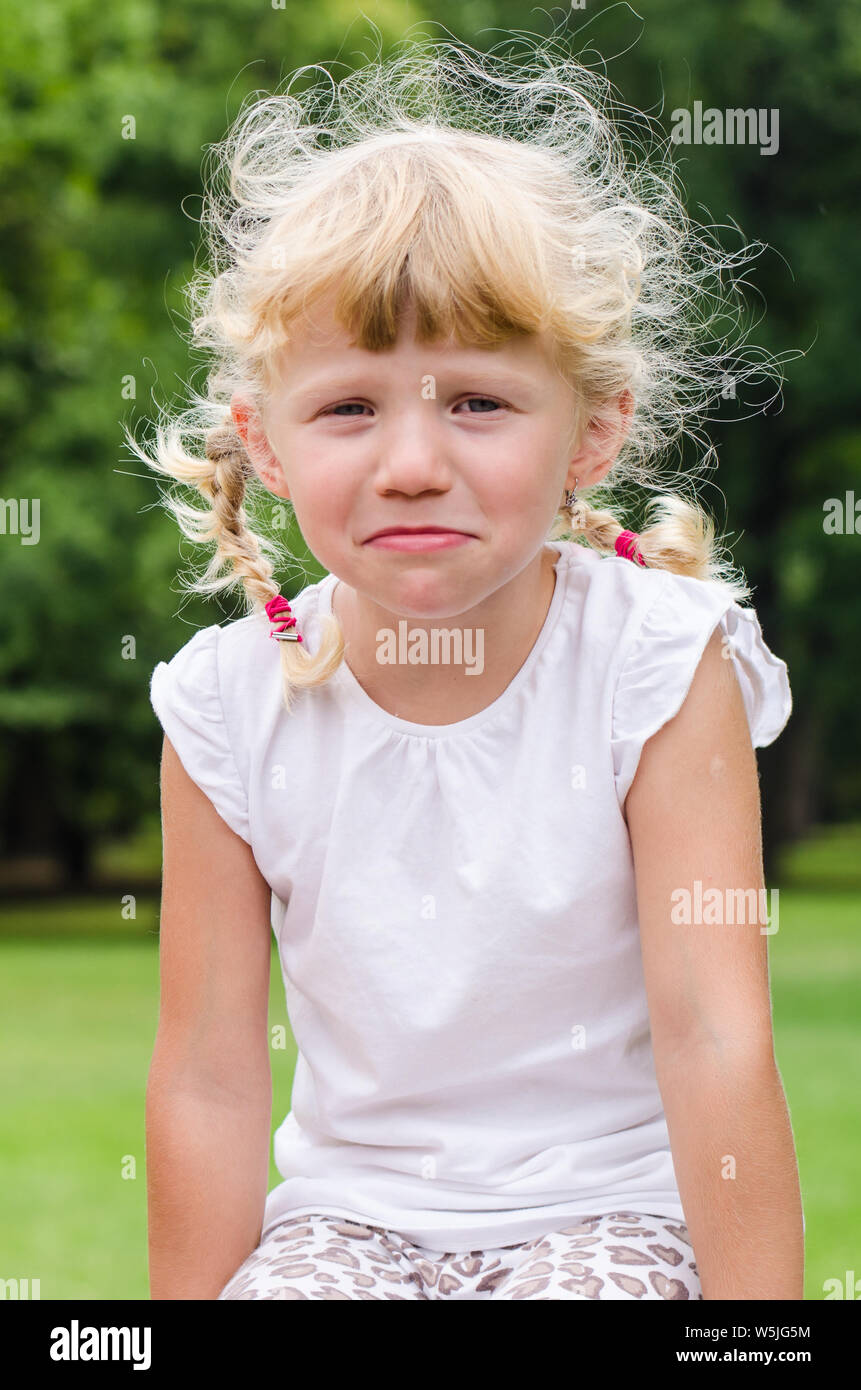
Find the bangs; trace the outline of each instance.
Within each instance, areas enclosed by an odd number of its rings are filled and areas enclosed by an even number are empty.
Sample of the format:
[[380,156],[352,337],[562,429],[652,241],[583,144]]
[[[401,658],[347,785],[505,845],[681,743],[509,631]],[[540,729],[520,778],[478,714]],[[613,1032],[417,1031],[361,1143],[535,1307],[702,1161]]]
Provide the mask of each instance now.
[[[270,360],[289,337],[291,324],[320,299],[330,299],[335,320],[363,350],[382,351],[395,346],[406,310],[415,312],[415,332],[418,342],[453,341],[461,345],[492,348],[518,335],[532,335],[552,327],[553,306],[546,252],[526,199],[516,195],[499,162],[504,143],[458,134],[458,147],[443,141],[388,138],[379,149],[365,144],[360,154],[341,150],[334,158],[324,187],[303,198],[301,207],[274,221],[258,252],[271,266],[289,268],[289,274],[269,274],[251,304],[256,322],[247,346]],[[481,161],[463,159],[463,143],[483,145]]]
[[465,346],[495,347],[515,335],[539,333],[548,323],[548,308],[536,291],[535,254],[518,256],[525,238],[507,241],[489,215],[467,221],[466,210],[434,203],[420,208],[395,260],[379,259],[379,238],[371,235],[350,263],[342,267],[335,300],[335,315],[340,324],[353,335],[357,345],[368,350],[382,350],[394,346],[403,314],[410,308],[415,312],[417,341],[428,342],[453,339]]

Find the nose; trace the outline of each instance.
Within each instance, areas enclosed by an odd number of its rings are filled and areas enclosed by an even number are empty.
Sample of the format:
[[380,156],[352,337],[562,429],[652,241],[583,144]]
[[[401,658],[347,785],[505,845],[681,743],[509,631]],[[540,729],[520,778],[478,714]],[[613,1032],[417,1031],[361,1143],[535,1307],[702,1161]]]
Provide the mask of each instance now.
[[432,408],[433,402],[419,402],[416,408],[406,409],[389,418],[377,437],[378,451],[375,485],[380,495],[394,491],[408,495],[417,495],[429,491],[446,491],[452,486],[452,468]]

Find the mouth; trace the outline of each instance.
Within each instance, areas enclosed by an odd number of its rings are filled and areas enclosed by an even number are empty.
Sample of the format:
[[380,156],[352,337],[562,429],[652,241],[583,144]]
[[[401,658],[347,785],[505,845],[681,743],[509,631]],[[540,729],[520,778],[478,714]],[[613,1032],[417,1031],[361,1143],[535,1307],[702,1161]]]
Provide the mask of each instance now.
[[408,535],[457,535],[470,536],[471,533],[460,531],[456,528],[427,525],[422,525],[413,527],[401,526],[384,528],[374,533],[366,539],[370,541],[387,536]]
[[419,552],[435,552],[463,546],[476,537],[470,533],[437,526],[418,526],[416,527],[396,527],[384,528],[368,538],[365,544],[371,548],[408,554]]

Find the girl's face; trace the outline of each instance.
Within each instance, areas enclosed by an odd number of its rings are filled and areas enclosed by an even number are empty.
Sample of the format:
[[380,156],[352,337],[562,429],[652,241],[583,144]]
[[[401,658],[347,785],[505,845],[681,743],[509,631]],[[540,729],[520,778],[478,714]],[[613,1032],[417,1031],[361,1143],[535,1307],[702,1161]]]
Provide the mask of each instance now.
[[[569,445],[575,410],[574,393],[553,367],[548,344],[541,338],[520,338],[493,349],[415,342],[413,311],[405,318],[395,347],[377,353],[355,347],[321,301],[277,356],[277,386],[263,412],[245,432],[240,397],[231,403],[259,474],[269,490],[292,501],[305,542],[324,568],[390,613],[418,618],[442,618],[464,614],[526,568],[539,554],[567,486],[587,486],[611,466],[592,466],[585,452],[573,457]],[[444,546],[425,537],[399,549],[371,540],[383,528],[428,526],[456,533]]]

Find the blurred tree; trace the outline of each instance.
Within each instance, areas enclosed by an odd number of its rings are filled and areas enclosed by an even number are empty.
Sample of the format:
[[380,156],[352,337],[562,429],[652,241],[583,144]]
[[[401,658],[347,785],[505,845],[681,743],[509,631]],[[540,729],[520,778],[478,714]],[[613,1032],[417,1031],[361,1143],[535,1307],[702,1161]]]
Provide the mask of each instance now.
[[[196,627],[238,616],[238,606],[180,600],[175,574],[192,552],[157,505],[157,484],[121,446],[120,422],[152,419],[157,403],[178,402],[191,367],[182,338],[182,284],[192,269],[203,147],[220,137],[248,91],[270,90],[304,62],[362,62],[369,26],[348,0],[272,8],[250,0],[120,1],[113,7],[72,0],[61,8],[37,0],[6,15],[0,91],[0,412],[5,448],[0,478],[7,525],[0,535],[0,773],[0,851],[8,856],[49,849],[62,859],[70,883],[85,884],[95,841],[134,828],[143,812],[157,808],[159,730],[146,697],[149,672],[181,646]],[[601,64],[625,101],[660,118],[668,134],[676,108],[776,108],[780,148],[770,156],[749,145],[691,145],[677,150],[691,214],[772,244],[751,277],[768,310],[752,337],[775,353],[812,348],[789,369],[784,409],[742,421],[723,417],[711,428],[723,464],[716,481],[727,502],[724,513],[710,482],[703,498],[738,543],[767,642],[789,665],[797,712],[776,745],[762,754],[768,865],[779,840],[802,832],[814,818],[837,819],[857,810],[861,735],[853,718],[858,538],[825,534],[822,506],[858,483],[860,447],[853,367],[858,300],[852,172],[858,149],[861,18],[853,0],[812,9],[795,0],[727,0],[719,7],[653,0],[645,22],[628,5],[593,1],[588,8],[552,11],[575,54]],[[383,0],[363,6],[389,46],[423,18],[480,48],[496,45],[511,30],[551,31],[552,19],[515,0],[439,0],[433,5]],[[12,518],[22,500],[39,506],[38,543],[30,544]],[[122,138],[129,115],[136,121],[135,139]]]

